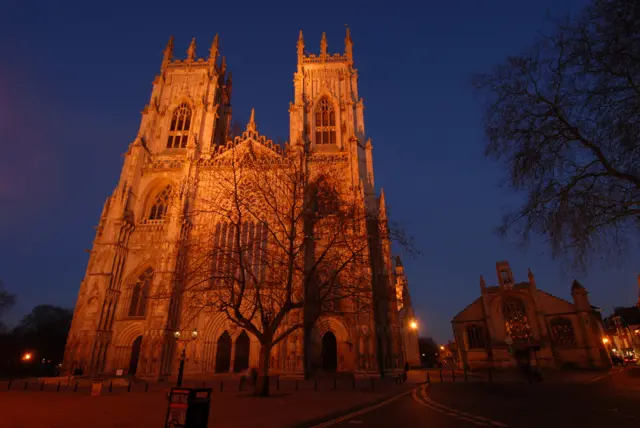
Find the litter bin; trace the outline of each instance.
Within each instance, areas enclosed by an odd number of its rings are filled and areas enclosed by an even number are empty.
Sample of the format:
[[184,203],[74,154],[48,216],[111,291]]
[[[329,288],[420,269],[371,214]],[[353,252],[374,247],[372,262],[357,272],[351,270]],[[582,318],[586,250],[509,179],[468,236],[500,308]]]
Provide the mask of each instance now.
[[207,428],[208,420],[212,388],[186,388],[172,387],[169,394],[169,400],[167,412],[165,428]]

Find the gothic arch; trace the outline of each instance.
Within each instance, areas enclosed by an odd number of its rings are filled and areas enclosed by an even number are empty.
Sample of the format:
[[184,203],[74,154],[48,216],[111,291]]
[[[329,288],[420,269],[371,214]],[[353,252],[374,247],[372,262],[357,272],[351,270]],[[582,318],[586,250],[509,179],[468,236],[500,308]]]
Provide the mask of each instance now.
[[172,200],[179,190],[178,185],[172,180],[166,177],[159,177],[154,179],[145,185],[142,193],[143,196],[136,208],[134,215],[138,222],[136,223],[143,222],[147,219],[151,205],[154,201],[154,198],[168,186],[171,186],[172,190]]
[[134,320],[126,323],[122,329],[116,334],[115,346],[124,346],[128,347],[132,345],[133,341],[139,336],[144,336],[144,320]]
[[[313,138],[314,146],[321,146],[329,144],[334,144],[341,147],[342,146],[341,117],[340,104],[337,98],[328,90],[324,90],[319,93],[316,96],[310,112],[311,118],[311,131]],[[329,107],[333,114],[333,122],[327,124],[333,128],[333,138],[330,137],[331,130],[329,133],[326,137],[329,142],[319,143],[316,128],[318,125],[317,112],[324,100],[328,101]],[[333,139],[333,143],[330,141]]]
[[321,316],[317,321],[314,327],[312,335],[314,340],[320,340],[326,332],[331,331],[335,335],[338,342],[345,342],[352,343],[350,331],[345,325],[343,321],[335,317]]

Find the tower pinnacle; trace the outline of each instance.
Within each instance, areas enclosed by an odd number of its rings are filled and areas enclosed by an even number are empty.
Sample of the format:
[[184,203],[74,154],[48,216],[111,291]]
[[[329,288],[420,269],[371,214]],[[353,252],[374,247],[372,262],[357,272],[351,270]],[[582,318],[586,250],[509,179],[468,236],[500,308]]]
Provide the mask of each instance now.
[[322,57],[326,57],[327,55],[327,49],[328,45],[327,41],[326,34],[327,33],[323,32],[320,44],[320,54]]
[[187,62],[191,62],[195,59],[196,55],[196,41],[195,37],[193,37],[188,49],[187,50]]
[[345,54],[349,63],[352,64],[353,62],[353,43],[351,38],[350,31],[349,27],[346,27],[345,48]]
[[214,64],[216,60],[219,55],[219,49],[218,51],[219,45],[219,37],[217,33],[214,38],[210,49],[209,56],[209,61]]
[[246,130],[255,132],[257,128],[255,121],[255,110],[256,109],[252,108],[250,117]]
[[304,31],[300,30],[298,39],[297,44],[298,64],[302,64],[302,62],[304,55],[304,45],[303,32]]
[[166,67],[170,62],[173,56],[174,38],[172,34],[169,39],[164,51],[163,59],[161,68],[165,70]]

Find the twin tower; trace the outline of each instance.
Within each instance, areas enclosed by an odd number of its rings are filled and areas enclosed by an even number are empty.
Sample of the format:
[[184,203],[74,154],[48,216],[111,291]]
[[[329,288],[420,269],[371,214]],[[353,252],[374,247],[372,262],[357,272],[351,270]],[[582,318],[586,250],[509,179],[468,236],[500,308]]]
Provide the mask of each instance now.
[[[172,37],[164,50],[160,73],[154,79],[150,101],[143,109],[139,132],[127,150],[118,184],[105,203],[99,221],[85,276],[81,284],[63,364],[66,372],[100,375],[136,375],[148,378],[176,375],[180,350],[173,333],[185,328],[180,290],[173,285],[183,266],[182,242],[189,237],[191,221],[188,208],[194,204],[193,192],[204,192],[199,187],[202,170],[228,147],[251,141],[277,153],[283,149],[259,133],[254,111],[242,135],[231,136],[231,101],[233,81],[224,57],[220,57],[218,39],[216,35],[206,58],[198,58],[195,39],[190,43],[185,59],[174,58],[174,42]],[[303,151],[311,169],[323,163],[336,164],[340,182],[360,197],[368,215],[369,245],[367,262],[375,304],[371,311],[351,318],[337,311],[322,317],[314,328],[315,352],[303,352],[302,335],[294,332],[272,349],[272,371],[284,373],[301,373],[307,361],[314,358],[313,366],[333,370],[364,373],[397,370],[407,362],[417,365],[417,336],[403,336],[404,324],[411,322],[407,314],[408,290],[405,274],[393,266],[389,238],[375,232],[387,227],[384,194],[378,197],[375,192],[371,142],[365,139],[363,102],[358,93],[358,74],[353,61],[353,42],[347,29],[344,53],[329,54],[326,36],[322,36],[319,54],[306,54],[302,31],[297,42],[297,68],[294,74],[294,99],[289,105],[290,137],[287,147]],[[200,335],[187,349],[186,375],[201,376],[224,372],[239,372],[255,365],[258,357],[258,347],[254,336],[236,326],[221,312],[200,315],[193,323]],[[149,299],[155,290],[168,290],[172,297],[162,301]],[[324,367],[329,360],[336,367]],[[405,296],[403,305],[396,296]]]

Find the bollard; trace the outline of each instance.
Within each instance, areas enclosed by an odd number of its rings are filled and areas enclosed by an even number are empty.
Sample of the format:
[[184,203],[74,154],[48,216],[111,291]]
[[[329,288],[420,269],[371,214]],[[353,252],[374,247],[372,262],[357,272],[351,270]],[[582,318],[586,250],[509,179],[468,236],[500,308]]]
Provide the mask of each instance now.
[[468,381],[467,372],[466,366],[464,369],[464,378],[465,382]]
[[337,382],[335,377],[334,376],[333,383],[333,388],[334,390],[337,389]]
[[205,386],[205,381],[202,381],[202,388],[206,387]]
[[43,391],[44,389],[44,381],[42,381],[40,386],[40,390]]
[[314,390],[317,390],[318,389],[318,385],[317,378],[314,378]]
[[149,386],[149,382],[145,382],[145,392],[148,392]]
[[374,390],[375,388],[375,381],[373,377],[371,379],[371,389]]
[[299,387],[297,378],[295,381],[295,390],[298,391]]
[[56,392],[59,392],[60,390],[60,381],[58,381],[57,388],[56,387]]
[[131,392],[131,383],[132,383],[130,379],[127,385],[127,392]]
[[353,375],[352,378],[352,388],[355,389],[356,389],[356,382],[355,375]]
[[72,391],[76,392],[78,388],[78,380],[76,380],[76,382],[74,386],[74,390]]
[[431,382],[430,377],[430,373],[431,372],[427,371],[427,384],[430,384]]
[[276,390],[279,391],[280,389],[280,379],[279,375],[277,376],[276,377]]
[[492,370],[490,366],[489,369],[488,375],[489,383],[492,384]]
[[28,381],[25,381],[24,386],[24,388],[22,389],[27,390],[28,386]]
[[238,390],[239,391],[241,391],[243,386],[244,376],[241,376],[239,381]]
[[10,379],[8,383],[7,391],[8,390],[12,389],[11,388],[12,383],[12,379]]
[[224,388],[224,382],[225,381],[221,380],[220,387],[220,392],[223,392]]
[[455,372],[452,368],[452,380],[454,384],[455,382]]
[[439,371],[439,373],[441,384],[443,381],[443,372],[441,368]]
[[113,383],[114,382],[110,381],[109,388],[109,393],[111,393],[113,389]]

